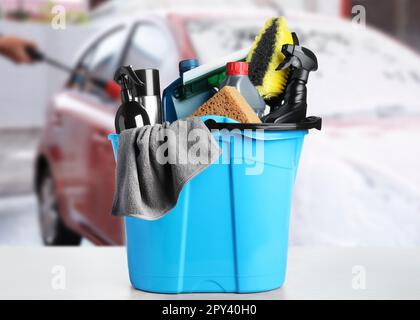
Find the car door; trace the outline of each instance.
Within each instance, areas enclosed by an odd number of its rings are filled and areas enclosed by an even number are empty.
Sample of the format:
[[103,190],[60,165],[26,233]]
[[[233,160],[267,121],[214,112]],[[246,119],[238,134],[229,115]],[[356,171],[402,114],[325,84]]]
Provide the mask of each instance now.
[[[106,241],[107,244],[122,244],[124,239],[121,219],[111,215],[112,204],[115,187],[115,161],[113,155],[111,143],[108,139],[108,134],[115,132],[114,125],[115,114],[120,103],[103,92],[96,92],[95,87],[93,86],[88,90],[100,100],[100,104],[96,106],[95,110],[98,114],[92,118],[90,129],[90,148],[86,151],[89,155],[87,164],[89,169],[90,181],[90,193],[88,202],[91,225],[97,235]],[[122,57],[122,53],[127,41],[125,36],[123,43],[117,34],[116,37],[105,39],[98,45],[97,52],[93,60],[90,73],[96,77],[105,80],[112,80],[116,69],[120,64]],[[121,53],[117,55],[116,50],[120,51]]]
[[77,67],[80,74],[86,73],[87,77],[74,75],[69,84],[69,89],[65,100],[68,105],[68,111],[63,120],[67,137],[72,142],[67,144],[66,156],[67,176],[65,187],[67,200],[70,206],[71,218],[85,231],[84,235],[97,243],[110,244],[121,244],[123,239],[121,221],[111,216],[111,207],[114,188],[114,174],[115,162],[112,156],[112,148],[106,136],[113,131],[115,112],[119,102],[111,99],[102,89],[96,86],[89,80],[90,76],[101,79],[107,81],[112,80],[114,72],[120,60],[127,36],[126,30],[122,27],[117,27],[100,38],[86,52]]

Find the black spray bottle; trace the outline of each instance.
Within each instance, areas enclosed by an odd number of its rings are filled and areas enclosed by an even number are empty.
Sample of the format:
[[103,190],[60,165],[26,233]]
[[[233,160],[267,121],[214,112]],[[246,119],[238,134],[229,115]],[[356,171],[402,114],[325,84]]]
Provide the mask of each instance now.
[[318,63],[315,54],[310,50],[302,46],[286,44],[282,48],[282,52],[285,56],[284,61],[278,66],[277,70],[282,70],[291,67],[291,73],[285,94],[283,104],[272,106],[270,113],[262,118],[262,122],[269,123],[294,123],[304,121],[306,117],[307,105],[307,90],[306,85],[308,81],[309,73],[318,69]]
[[135,86],[143,86],[143,82],[140,80],[131,66],[121,66],[116,72],[113,79],[120,84],[121,92],[121,104],[116,114],[115,121],[115,129],[118,134],[122,131],[127,129],[139,127],[146,125],[150,125],[150,120],[146,109],[136,101],[135,92]]

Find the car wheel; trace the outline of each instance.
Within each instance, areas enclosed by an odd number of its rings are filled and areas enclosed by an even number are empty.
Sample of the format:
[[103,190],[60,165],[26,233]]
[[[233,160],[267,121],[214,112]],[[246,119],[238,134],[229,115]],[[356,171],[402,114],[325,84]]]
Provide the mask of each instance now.
[[53,177],[47,168],[43,173],[40,178],[38,192],[39,214],[39,222],[43,241],[45,245],[50,246],[80,245],[81,240],[81,236],[68,229],[63,222],[58,209],[58,205]]

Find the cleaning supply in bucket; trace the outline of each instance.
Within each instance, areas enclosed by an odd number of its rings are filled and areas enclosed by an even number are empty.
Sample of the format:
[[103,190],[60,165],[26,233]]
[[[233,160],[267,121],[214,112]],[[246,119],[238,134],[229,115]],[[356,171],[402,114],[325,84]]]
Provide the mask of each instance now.
[[248,77],[248,62],[228,62],[226,65],[226,77],[224,81],[220,84],[220,89],[226,86],[235,87],[244,98],[259,117],[263,117],[266,106],[264,101],[254,86],[251,82]]
[[[171,121],[188,117],[200,106],[215,94],[220,84],[225,77],[226,63],[230,61],[240,61],[245,59],[248,50],[242,50],[222,57],[203,65],[198,66],[191,62],[196,60],[180,61],[180,78],[165,89],[163,99],[164,121]],[[187,65],[194,65],[186,71],[183,66],[186,62]]]
[[116,72],[113,79],[121,85],[121,104],[117,111],[115,118],[115,127],[117,134],[124,130],[139,127],[150,124],[150,120],[146,109],[136,101],[133,86],[134,85],[143,86],[143,82],[139,79],[131,66],[121,66]]
[[245,61],[246,57],[248,53],[249,49],[243,49],[224,56],[209,62],[196,68],[190,70],[184,73],[182,80],[184,86],[188,86],[196,84],[202,80],[206,80],[210,85],[214,87],[218,87],[225,77],[226,67],[226,63],[230,61],[236,62],[241,61]]
[[310,50],[304,47],[297,45],[283,45],[282,52],[286,57],[277,69],[282,71],[291,68],[291,73],[289,83],[288,83],[283,103],[277,106],[272,107],[270,113],[263,118],[263,122],[270,123],[298,122],[302,121],[306,118],[307,106],[307,90],[306,86],[310,72],[318,70],[318,64],[316,55]]
[[[180,193],[185,184],[217,160],[221,152],[216,141],[200,118],[191,117],[186,120],[179,120],[172,123],[158,124],[122,131],[119,136],[118,157],[116,175],[116,189],[113,203],[112,214],[118,216],[133,216],[148,220],[156,220],[163,216],[176,205]],[[190,134],[199,134],[199,140],[191,139]],[[198,150],[199,157],[193,157]]]
[[257,115],[244,98],[235,87],[228,86],[224,86],[221,90],[193,113],[193,116],[215,115],[227,117],[236,120],[241,123],[261,123],[261,121]]
[[265,24],[264,28],[260,31],[248,53],[246,60],[249,64],[249,78],[266,102],[277,97],[284,92],[290,70],[286,69],[280,71],[276,70],[278,66],[284,59],[284,55],[281,50],[283,44],[294,44],[293,37],[287,26],[285,17],[270,18]]
[[164,89],[162,97],[162,109],[163,121],[167,121],[171,122],[185,117],[189,115],[190,110],[194,110],[208,99],[215,93],[213,89],[209,90],[202,90],[191,97],[187,98],[184,90],[183,81],[184,73],[199,66],[199,61],[196,59],[187,59],[179,62],[179,78],[174,81]]
[[159,71],[156,69],[139,69],[134,71],[138,78],[143,84],[139,85],[135,84],[135,94],[137,98],[139,103],[146,111],[148,115],[151,125],[158,123],[162,123],[161,104],[160,92]]

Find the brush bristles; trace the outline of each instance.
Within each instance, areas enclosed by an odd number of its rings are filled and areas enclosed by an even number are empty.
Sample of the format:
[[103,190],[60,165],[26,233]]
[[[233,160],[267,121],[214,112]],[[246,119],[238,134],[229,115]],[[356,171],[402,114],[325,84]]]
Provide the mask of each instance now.
[[254,43],[248,55],[247,60],[249,64],[249,77],[255,86],[261,86],[263,83],[264,77],[268,68],[271,58],[274,53],[275,43],[276,39],[277,25],[275,22],[275,19],[271,19],[266,22],[264,27],[259,34],[255,39]]
[[289,69],[277,71],[275,70],[284,59],[284,56],[281,51],[283,44],[293,44],[293,38],[287,27],[285,17],[280,17],[268,20],[265,25],[256,38],[247,57],[249,65],[249,76],[251,81],[256,87],[260,95],[265,99],[270,99],[278,96],[284,92],[289,74]]

